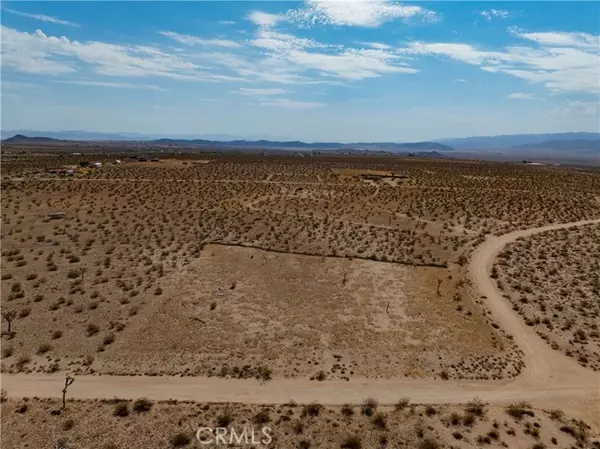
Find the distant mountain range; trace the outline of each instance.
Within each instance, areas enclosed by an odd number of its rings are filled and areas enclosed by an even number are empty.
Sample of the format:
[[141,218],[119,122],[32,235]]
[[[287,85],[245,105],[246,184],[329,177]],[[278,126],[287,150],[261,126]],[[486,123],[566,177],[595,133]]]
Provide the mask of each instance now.
[[517,149],[537,149],[557,151],[587,151],[600,153],[600,139],[593,140],[577,139],[572,140],[550,140],[536,143],[524,144],[514,148]]
[[[105,139],[104,142],[122,142],[126,145],[137,143],[154,146],[167,147],[181,147],[239,149],[292,150],[344,150],[351,151],[356,150],[363,151],[368,150],[394,152],[452,151],[453,147],[434,142],[414,142],[402,143],[384,142],[378,143],[364,142],[351,144],[335,142],[319,142],[309,143],[298,141],[287,141],[281,142],[277,141],[261,140],[252,141],[242,140],[223,141],[202,139],[168,139],[164,138],[152,140],[121,140]],[[82,141],[71,139],[60,139],[38,136],[34,137],[18,134],[3,140],[3,144],[24,145],[44,144],[49,145],[72,144],[82,144]],[[85,140],[91,143],[95,140]]]
[[[582,146],[588,146],[587,142],[596,142],[590,146],[597,148],[600,141],[600,133],[580,132],[574,133],[536,134],[523,134],[473,137],[442,139],[435,139],[436,142],[451,146],[456,149],[465,151],[474,150],[503,150],[517,148],[555,149],[563,151],[572,149],[575,150]],[[557,145],[549,142],[559,142],[557,141],[572,142]]]
[[[435,152],[439,154],[449,152],[467,153],[472,152],[478,153],[499,152],[509,155],[526,152],[536,152],[600,154],[600,133],[580,132],[576,133],[530,134],[506,135],[443,139],[423,142],[360,142],[352,143],[330,142],[316,142],[261,140],[239,140],[204,138],[154,138],[147,135],[128,133],[93,133],[82,131],[30,131],[26,130],[3,140],[4,144],[29,145],[66,145],[75,146],[101,143],[128,147],[133,145],[181,148],[209,148],[229,150],[239,149],[270,150],[283,150],[368,151],[376,152],[403,153]],[[2,131],[3,138],[12,131]]]

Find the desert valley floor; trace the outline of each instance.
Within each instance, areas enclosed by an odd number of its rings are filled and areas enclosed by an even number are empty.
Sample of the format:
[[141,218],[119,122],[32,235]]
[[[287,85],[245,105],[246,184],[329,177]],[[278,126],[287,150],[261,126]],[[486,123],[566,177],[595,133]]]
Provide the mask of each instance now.
[[[320,156],[267,156],[208,154],[158,155],[159,162],[140,161],[106,153],[89,155],[30,150],[2,152],[2,447],[126,448],[204,447],[193,434],[200,425],[271,425],[274,437],[268,448],[415,448],[470,447],[600,447],[600,171],[587,168],[396,157]],[[63,410],[61,400],[66,374],[74,378]],[[75,174],[68,176],[56,167],[72,167]],[[92,161],[102,161],[102,167],[89,168]]]

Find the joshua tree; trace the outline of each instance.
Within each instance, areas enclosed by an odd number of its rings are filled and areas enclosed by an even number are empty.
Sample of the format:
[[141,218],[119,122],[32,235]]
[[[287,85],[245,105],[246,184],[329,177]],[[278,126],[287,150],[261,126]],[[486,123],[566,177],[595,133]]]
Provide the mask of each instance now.
[[66,396],[68,387],[74,382],[74,378],[73,378],[68,375],[67,375],[65,379],[65,385],[62,391],[62,400],[63,404],[62,409],[66,409]]
[[441,296],[440,289],[440,287],[443,282],[443,280],[438,280],[437,283],[437,295],[440,296]]
[[8,311],[2,312],[2,317],[7,321],[8,327],[7,334],[11,334],[12,333],[11,324],[12,326],[12,321],[16,318],[17,314],[17,312],[13,310]]

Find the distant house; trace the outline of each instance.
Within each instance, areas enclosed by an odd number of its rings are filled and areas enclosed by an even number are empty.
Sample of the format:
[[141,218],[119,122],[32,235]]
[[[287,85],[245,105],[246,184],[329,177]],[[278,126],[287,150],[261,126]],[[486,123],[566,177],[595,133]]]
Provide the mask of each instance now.
[[102,165],[102,163],[100,162],[93,162],[92,165],[97,168],[100,168]]
[[53,212],[48,214],[48,218],[53,219],[62,219],[66,218],[66,213],[64,212]]

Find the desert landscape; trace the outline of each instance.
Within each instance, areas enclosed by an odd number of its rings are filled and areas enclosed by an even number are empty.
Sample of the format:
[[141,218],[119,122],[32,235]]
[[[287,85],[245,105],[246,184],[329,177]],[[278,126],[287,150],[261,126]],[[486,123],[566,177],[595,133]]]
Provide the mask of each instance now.
[[[2,389],[2,431],[6,447],[39,447],[41,439],[61,447],[200,447],[192,429],[229,413],[227,424],[270,423],[275,431],[270,447],[368,448],[373,447],[595,447],[600,424],[598,309],[600,174],[596,169],[391,156],[239,155],[223,153],[154,154],[141,161],[107,151],[92,156],[48,149],[9,149],[2,154]],[[74,377],[64,409],[59,404],[66,376]],[[136,412],[134,401],[147,398],[149,411]],[[475,399],[485,412],[464,412]],[[27,431],[34,422],[39,428],[34,441]],[[121,417],[115,407],[132,409]],[[372,411],[364,412],[369,397]]]

